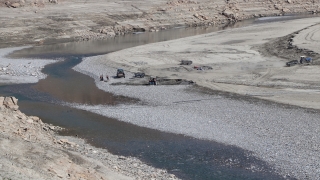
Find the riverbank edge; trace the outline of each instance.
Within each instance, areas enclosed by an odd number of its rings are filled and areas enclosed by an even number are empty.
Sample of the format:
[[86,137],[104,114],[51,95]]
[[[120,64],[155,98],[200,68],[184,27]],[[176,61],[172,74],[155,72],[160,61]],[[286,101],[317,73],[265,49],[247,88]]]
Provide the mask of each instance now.
[[[63,128],[42,122],[41,118],[34,116],[27,116],[19,110],[18,101],[15,97],[0,97],[0,140],[2,145],[0,148],[1,161],[0,166],[0,178],[5,179],[74,179],[80,178],[89,179],[119,179],[123,180],[136,179],[170,179],[174,180],[179,179],[174,175],[169,173],[165,170],[152,167],[133,157],[128,157],[113,155],[105,149],[97,148],[90,145],[84,140],[76,137],[60,136],[58,134]],[[62,162],[66,162],[69,164],[59,165]],[[23,146],[26,148],[14,148],[18,146]],[[28,166],[30,162],[35,165]],[[85,168],[89,171],[84,172]]]

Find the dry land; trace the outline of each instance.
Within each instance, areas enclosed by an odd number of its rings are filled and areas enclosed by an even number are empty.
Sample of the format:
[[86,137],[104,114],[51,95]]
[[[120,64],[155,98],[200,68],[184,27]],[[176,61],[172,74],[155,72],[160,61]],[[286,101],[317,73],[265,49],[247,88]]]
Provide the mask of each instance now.
[[[211,140],[237,146],[250,151],[256,156],[277,169],[278,173],[286,177],[294,177],[300,179],[319,179],[319,159],[317,155],[320,141],[317,135],[319,131],[320,124],[317,113],[320,108],[318,73],[320,69],[318,64],[319,50],[311,47],[317,47],[319,42],[318,33],[320,18],[312,18],[253,25],[246,27],[222,31],[186,38],[152,44],[126,49],[105,55],[85,58],[83,62],[77,65],[74,69],[93,77],[100,89],[118,94],[140,99],[148,105],[137,105],[116,108],[105,106],[74,105],[76,107],[146,127],[169,132],[184,134],[198,138]],[[159,86],[127,86],[127,85],[148,84],[148,77],[142,78],[111,79],[108,83],[99,81],[97,72],[111,74],[115,72],[117,67],[123,67],[127,72],[127,77],[133,77],[132,72],[143,72],[159,79]],[[227,92],[240,95],[240,100],[230,100],[228,95],[223,95],[219,93],[203,94],[191,91],[187,85],[167,86],[167,84],[187,84],[191,82],[215,92]],[[286,62],[293,59],[299,59],[300,55],[308,55],[314,58],[313,64],[301,64],[286,68]],[[180,65],[181,60],[193,60],[193,65]],[[280,105],[269,104],[265,102],[276,102]],[[252,99],[261,99],[260,104]],[[153,117],[147,116],[152,111]],[[300,107],[311,109],[299,109]]]
[[[216,141],[237,146],[253,152],[255,156],[270,164],[280,175],[302,179],[320,179],[319,138],[320,124],[317,110],[320,109],[319,78],[319,40],[320,18],[313,18],[254,25],[242,28],[221,31],[204,35],[142,46],[128,49],[106,55],[87,58],[74,69],[95,78],[98,87],[106,91],[141,99],[146,104],[127,109],[128,113],[106,106],[99,106],[98,112],[96,107],[72,104],[76,107],[142,126]],[[0,47],[14,47],[1,50],[0,65],[0,75],[1,83],[12,83],[33,82],[46,77],[40,71],[43,66],[58,60],[21,60],[13,61],[3,56],[23,45],[42,45],[60,42],[83,41],[94,39],[103,39],[137,31],[156,31],[179,25],[190,26],[202,26],[219,25],[252,17],[319,11],[320,3],[311,0],[245,1],[208,1],[204,0],[194,1],[125,1],[121,2],[105,1],[52,1],[48,2],[30,1],[0,1]],[[29,117],[17,110],[17,101],[13,98],[0,98],[0,137],[1,145],[0,178],[17,179],[144,179],[176,179],[176,177],[163,170],[153,168],[142,163],[135,158],[114,156],[104,150],[91,147],[79,139],[56,136],[53,131],[60,128],[43,123],[36,117]],[[138,71],[169,80],[160,82],[160,86],[127,86],[131,84],[140,85],[148,82],[147,78],[138,80],[134,78],[112,79],[108,82],[99,82],[97,72],[113,74],[118,66],[124,67],[128,78]],[[199,86],[215,90],[243,95],[241,101],[226,99],[224,95],[206,94],[192,90],[186,85],[170,86],[163,85],[168,83],[177,84],[175,79],[185,79],[184,83],[194,82]],[[298,59],[301,54],[313,57],[315,63],[308,65],[298,65],[291,67],[285,67],[285,62],[294,59]],[[280,103],[283,105],[270,105],[256,101],[246,101],[255,98]],[[181,60],[193,60],[193,65],[179,65]],[[156,113],[152,118],[147,113],[151,111]],[[299,106],[316,110],[300,109]],[[284,108],[283,104],[294,106]],[[170,120],[175,116],[175,121]]]

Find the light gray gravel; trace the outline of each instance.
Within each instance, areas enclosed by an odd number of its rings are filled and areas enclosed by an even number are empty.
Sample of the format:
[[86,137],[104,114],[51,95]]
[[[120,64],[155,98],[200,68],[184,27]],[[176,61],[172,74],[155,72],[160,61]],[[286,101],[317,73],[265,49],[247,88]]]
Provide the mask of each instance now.
[[42,68],[46,65],[51,63],[56,62],[56,60],[38,59],[14,59],[6,58],[5,56],[14,51],[26,48],[29,46],[24,46],[26,47],[22,47],[8,48],[0,49],[0,83],[33,83],[37,82],[41,79],[43,79],[47,76],[41,72]]
[[[107,82],[98,81],[98,74],[94,75],[92,72],[102,72],[111,73],[117,70],[114,68],[99,65],[94,61],[95,57],[91,58],[87,58],[73,69],[91,76],[96,79],[96,83],[99,88],[109,92],[130,97],[138,98],[146,104],[110,106],[101,105],[97,106],[83,105],[72,105],[78,108],[86,110],[109,117],[116,118],[120,120],[141,126],[168,132],[183,134],[198,138],[211,140],[237,146],[250,151],[253,151],[255,155],[276,168],[280,174],[286,177],[295,177],[299,179],[320,179],[320,138],[319,134],[320,130],[320,116],[319,112],[314,113],[302,108],[290,108],[272,103],[269,104],[252,101],[230,99],[222,96],[205,94],[192,91],[186,91],[192,86],[132,86],[120,85],[114,86]],[[122,82],[129,81],[129,77],[125,79],[111,79],[112,82],[120,81]]]

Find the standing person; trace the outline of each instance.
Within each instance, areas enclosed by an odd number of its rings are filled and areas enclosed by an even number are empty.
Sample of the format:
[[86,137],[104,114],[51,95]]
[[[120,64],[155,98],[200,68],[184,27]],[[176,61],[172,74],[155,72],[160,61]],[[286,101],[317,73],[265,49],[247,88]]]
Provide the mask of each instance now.
[[100,75],[100,81],[103,81],[103,75]]
[[106,78],[108,82],[109,80],[109,78],[107,74],[106,73]]

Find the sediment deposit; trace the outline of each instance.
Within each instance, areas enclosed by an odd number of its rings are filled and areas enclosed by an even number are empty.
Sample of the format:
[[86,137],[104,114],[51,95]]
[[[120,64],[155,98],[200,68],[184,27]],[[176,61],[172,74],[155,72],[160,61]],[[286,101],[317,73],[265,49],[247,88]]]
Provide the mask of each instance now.
[[148,0],[140,1],[121,1],[117,2],[100,0],[92,1],[63,0],[45,1],[41,1],[29,0],[17,2],[12,0],[0,0],[0,19],[1,23],[0,34],[0,47],[7,47],[11,45],[20,45],[31,44],[38,45],[55,43],[60,42],[81,41],[85,41],[93,39],[103,39],[134,32],[135,31],[150,31],[152,32],[166,29],[175,26],[222,26],[229,23],[255,17],[272,16],[279,16],[287,14],[300,13],[318,13],[320,5],[319,1],[307,0],[263,0],[259,1],[251,0],[217,0],[213,1],[203,0],[168,0],[152,1]]

